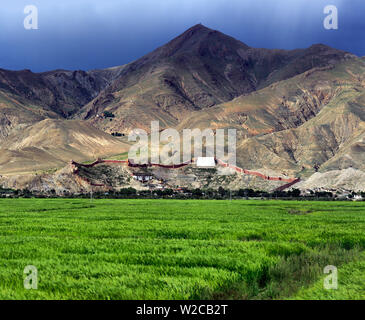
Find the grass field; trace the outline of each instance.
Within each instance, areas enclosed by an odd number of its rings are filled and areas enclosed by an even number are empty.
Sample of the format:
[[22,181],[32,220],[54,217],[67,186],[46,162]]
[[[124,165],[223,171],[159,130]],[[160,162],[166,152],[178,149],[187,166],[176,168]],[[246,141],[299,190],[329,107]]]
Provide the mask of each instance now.
[[[365,203],[345,202],[242,201],[115,200],[106,200],[52,199],[0,199],[0,299],[239,299],[365,299]],[[339,270],[339,289],[331,291],[323,289],[323,267],[334,264]],[[38,290],[25,290],[23,283],[24,277],[23,270],[26,265],[36,265],[39,275]]]

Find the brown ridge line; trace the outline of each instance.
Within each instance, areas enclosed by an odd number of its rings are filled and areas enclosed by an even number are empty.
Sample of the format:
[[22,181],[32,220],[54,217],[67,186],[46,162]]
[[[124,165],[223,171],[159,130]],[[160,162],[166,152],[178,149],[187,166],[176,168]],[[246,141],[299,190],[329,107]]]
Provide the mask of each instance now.
[[[71,160],[71,164],[73,167],[73,173],[79,177],[92,186],[105,187],[105,185],[99,184],[92,184],[90,180],[86,178],[80,177],[78,174],[78,167],[82,167],[89,168],[93,167],[98,164],[105,163],[128,164],[129,167],[140,168],[154,167],[158,167],[170,169],[176,169],[181,168],[193,163],[193,160],[183,163],[176,165],[165,165],[150,163],[141,165],[133,163],[133,161],[129,160],[109,160],[97,159],[96,161],[90,164],[82,164]],[[214,158],[217,163],[224,167],[232,169],[239,173],[243,173],[249,175],[253,175],[269,181],[282,181],[288,183],[275,189],[275,191],[283,191],[300,182],[302,180],[299,178],[292,178],[288,179],[277,177],[266,176],[258,172],[246,170],[239,167],[228,164],[219,159]]]

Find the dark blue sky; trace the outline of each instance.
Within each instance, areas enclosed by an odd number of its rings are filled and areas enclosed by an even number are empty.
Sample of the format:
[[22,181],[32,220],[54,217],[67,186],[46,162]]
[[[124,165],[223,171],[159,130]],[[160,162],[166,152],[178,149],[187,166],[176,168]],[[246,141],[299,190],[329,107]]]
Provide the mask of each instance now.
[[[27,0],[3,1],[0,11],[0,68],[13,69],[30,69],[34,71],[43,71],[61,68],[66,69],[82,69],[86,70],[121,65],[136,59],[165,43],[195,24],[200,23],[228,34],[254,47],[293,49],[307,47],[314,43],[322,43],[360,55],[365,55],[365,0],[359,0]],[[30,4],[37,5],[39,12],[39,30],[25,30],[23,24],[25,16],[23,12],[25,6]],[[326,30],[323,26],[324,15],[323,10],[326,5],[337,5],[339,13],[339,30]]]

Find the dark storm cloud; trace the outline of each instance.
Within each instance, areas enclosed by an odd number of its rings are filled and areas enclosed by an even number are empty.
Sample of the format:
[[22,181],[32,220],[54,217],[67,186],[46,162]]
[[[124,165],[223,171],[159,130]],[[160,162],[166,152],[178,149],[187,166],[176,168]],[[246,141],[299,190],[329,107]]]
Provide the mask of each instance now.
[[[280,48],[290,49],[309,46],[314,43],[323,43],[361,55],[365,55],[365,42],[364,38],[365,24],[365,2],[361,0],[342,1],[338,0],[190,0],[67,0],[60,1],[52,0],[28,0],[6,1],[2,0],[0,10],[0,68],[21,69],[27,68],[37,71],[61,68],[70,69],[92,69],[124,64],[138,58],[170,40],[193,25],[200,23],[228,34],[254,47]],[[324,7],[330,4],[336,5],[339,10],[339,30],[325,30],[323,26]],[[24,14],[24,7],[30,4],[37,5],[39,12],[39,30],[25,30],[23,26]]]

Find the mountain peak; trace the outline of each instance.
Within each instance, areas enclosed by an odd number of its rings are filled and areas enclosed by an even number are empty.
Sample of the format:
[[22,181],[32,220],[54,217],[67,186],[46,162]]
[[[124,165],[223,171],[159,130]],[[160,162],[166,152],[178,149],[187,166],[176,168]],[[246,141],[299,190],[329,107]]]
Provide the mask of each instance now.
[[193,26],[163,46],[146,56],[148,60],[153,59],[158,59],[171,56],[180,53],[187,52],[191,55],[200,51],[204,48],[215,47],[225,47],[233,49],[238,48],[246,49],[250,47],[235,39],[216,30],[211,29],[199,23]]
[[201,39],[210,33],[211,33],[215,31],[201,24],[196,24],[171,41],[170,43],[176,41],[186,41],[193,37]]
[[203,31],[213,31],[213,30],[207,27],[200,23],[198,24],[197,24],[193,26],[184,32],[189,32],[194,31],[192,32]]

